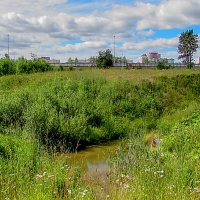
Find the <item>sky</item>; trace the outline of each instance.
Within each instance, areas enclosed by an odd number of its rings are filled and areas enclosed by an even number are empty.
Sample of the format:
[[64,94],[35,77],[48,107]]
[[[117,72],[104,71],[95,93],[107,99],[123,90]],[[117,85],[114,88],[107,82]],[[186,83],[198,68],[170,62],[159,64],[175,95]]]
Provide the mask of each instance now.
[[[177,51],[178,39],[181,33],[189,29],[193,29],[195,34],[200,35],[200,0],[109,0],[19,0],[1,0],[0,9],[0,57],[7,53],[8,41],[8,33],[9,37],[10,54],[11,58],[16,58],[22,56],[29,58],[32,52],[39,57],[44,56],[49,56],[55,59],[59,59],[63,62],[67,61],[69,57],[81,59],[85,59],[91,56],[97,56],[99,51],[107,49],[114,50],[114,35],[116,43],[115,50],[117,56],[126,56],[127,58],[137,62],[142,54],[154,51],[160,53],[163,58],[174,58],[176,61],[178,56]],[[194,57],[200,57],[200,51],[198,50]]]

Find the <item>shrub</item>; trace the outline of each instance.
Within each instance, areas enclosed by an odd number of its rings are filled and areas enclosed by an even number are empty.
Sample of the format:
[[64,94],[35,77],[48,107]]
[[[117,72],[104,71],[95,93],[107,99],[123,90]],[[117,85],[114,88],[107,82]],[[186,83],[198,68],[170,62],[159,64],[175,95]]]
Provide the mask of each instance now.
[[164,69],[169,69],[169,66],[165,65],[167,64],[165,61],[161,60],[159,61],[158,62],[156,66],[156,68],[161,70]]
[[16,72],[16,66],[14,61],[8,58],[4,58],[0,59],[0,75],[15,74]]

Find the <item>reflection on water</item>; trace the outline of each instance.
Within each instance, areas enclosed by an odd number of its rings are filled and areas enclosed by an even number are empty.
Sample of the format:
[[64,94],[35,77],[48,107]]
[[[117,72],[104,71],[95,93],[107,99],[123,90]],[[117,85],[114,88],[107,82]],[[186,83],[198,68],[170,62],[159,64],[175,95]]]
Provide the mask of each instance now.
[[68,160],[70,164],[74,166],[78,166],[85,170],[86,172],[90,174],[97,173],[102,173],[108,171],[108,164],[107,160],[108,160],[110,154],[116,150],[119,144],[119,141],[115,141],[105,145],[96,145],[87,147],[85,150],[75,153],[67,153],[66,155]]

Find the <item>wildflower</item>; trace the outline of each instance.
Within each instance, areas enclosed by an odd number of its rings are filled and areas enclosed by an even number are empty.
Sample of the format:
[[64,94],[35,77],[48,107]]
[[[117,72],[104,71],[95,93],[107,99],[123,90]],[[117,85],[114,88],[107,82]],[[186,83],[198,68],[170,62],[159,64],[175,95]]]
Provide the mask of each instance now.
[[150,170],[152,169],[149,168],[145,169],[145,172],[150,172]]
[[70,194],[73,192],[69,189],[67,190],[68,194],[72,195]]
[[45,176],[47,172],[43,172],[43,176]]
[[125,175],[121,174],[121,178],[125,177],[123,176]]
[[38,174],[37,173],[36,178],[42,178],[44,176],[39,174]]
[[163,178],[165,176],[162,174],[161,173],[160,178]]
[[156,171],[155,170],[154,175],[159,174],[164,174],[164,171],[162,170],[160,171]]
[[126,175],[126,178],[129,180],[131,180],[131,177],[128,175]]
[[46,172],[43,172],[43,174],[38,174],[37,173],[36,178],[43,178],[46,174]]
[[119,179],[117,179],[116,181],[117,185],[119,183]]
[[124,184],[124,188],[127,189],[129,188],[129,185],[128,184]]
[[14,176],[16,174],[10,174],[10,176]]
[[50,179],[54,177],[56,176],[54,175],[50,175],[49,174],[48,179]]
[[82,194],[82,198],[83,197],[87,194],[84,192],[80,193]]
[[83,191],[86,193],[89,191],[86,189]]

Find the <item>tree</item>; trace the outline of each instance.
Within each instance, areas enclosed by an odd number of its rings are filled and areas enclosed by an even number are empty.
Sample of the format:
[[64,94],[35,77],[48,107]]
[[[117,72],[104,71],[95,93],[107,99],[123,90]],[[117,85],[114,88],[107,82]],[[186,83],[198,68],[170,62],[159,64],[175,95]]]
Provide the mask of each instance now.
[[96,62],[96,57],[95,56],[91,56],[89,59],[89,61],[92,65],[92,67],[94,67]]
[[69,56],[68,62],[70,65],[71,67],[73,64],[73,59],[70,57]]
[[181,33],[180,37],[179,38],[178,53],[180,54],[178,58],[179,59],[183,59],[183,62],[190,68],[192,65],[193,55],[196,51],[198,47],[198,36],[193,33],[193,30],[188,30],[185,32]]
[[108,68],[113,66],[113,55],[111,54],[111,50],[109,49],[103,51],[99,51],[99,55],[96,60],[97,67],[102,68]]
[[76,57],[74,61],[75,63],[75,65],[76,67],[79,61],[77,57]]
[[169,69],[170,67],[166,64],[168,64],[166,59],[162,59],[158,61],[156,66],[158,70],[159,69],[161,70],[164,69]]

